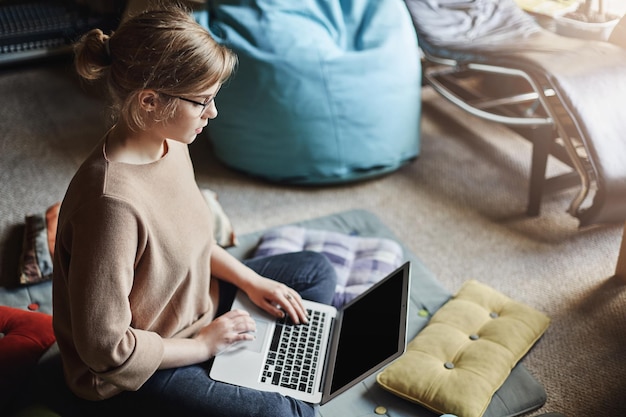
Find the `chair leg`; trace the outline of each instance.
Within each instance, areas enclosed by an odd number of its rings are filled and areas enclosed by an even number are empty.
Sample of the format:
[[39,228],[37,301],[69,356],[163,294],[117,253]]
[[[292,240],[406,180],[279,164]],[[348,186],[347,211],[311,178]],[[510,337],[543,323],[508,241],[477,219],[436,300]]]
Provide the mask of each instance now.
[[541,201],[543,195],[548,157],[552,146],[553,137],[552,126],[542,126],[540,127],[531,128],[530,135],[530,140],[532,144],[532,154],[527,213],[528,216],[539,216]]
[[626,223],[625,223],[618,257],[617,264],[615,272],[615,276],[625,283],[626,283]]

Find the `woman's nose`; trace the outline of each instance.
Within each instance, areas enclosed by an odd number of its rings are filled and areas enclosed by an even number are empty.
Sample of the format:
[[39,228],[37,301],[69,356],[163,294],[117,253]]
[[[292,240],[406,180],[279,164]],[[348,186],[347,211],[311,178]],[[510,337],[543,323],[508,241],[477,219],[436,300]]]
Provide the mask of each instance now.
[[213,100],[210,105],[207,106],[204,110],[202,116],[204,118],[213,119],[217,117],[218,111],[216,107],[215,100]]

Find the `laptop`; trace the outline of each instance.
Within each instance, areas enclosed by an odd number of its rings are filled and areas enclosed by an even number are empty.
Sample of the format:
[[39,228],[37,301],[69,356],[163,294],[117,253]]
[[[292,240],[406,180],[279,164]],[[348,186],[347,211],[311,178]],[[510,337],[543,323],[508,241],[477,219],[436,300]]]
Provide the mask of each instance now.
[[[406,349],[407,329],[408,297],[410,285],[410,263],[407,262],[341,308],[304,300],[304,305],[309,315],[309,324],[292,325],[287,319],[277,319],[254,305],[242,291],[238,291],[231,309],[240,309],[248,311],[256,322],[256,340],[239,343],[215,357],[209,376],[215,380],[265,391],[273,391],[314,404],[324,404],[342,393],[402,355]],[[290,342],[280,340],[281,336],[292,339],[304,334],[306,344],[291,346]]]

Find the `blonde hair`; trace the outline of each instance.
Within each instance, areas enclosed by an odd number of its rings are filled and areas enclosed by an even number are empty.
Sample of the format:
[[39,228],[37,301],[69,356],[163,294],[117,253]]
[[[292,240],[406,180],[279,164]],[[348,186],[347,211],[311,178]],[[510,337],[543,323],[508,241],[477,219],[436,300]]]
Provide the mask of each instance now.
[[172,100],[171,96],[196,94],[218,83],[222,84],[232,75],[237,64],[237,57],[232,51],[216,42],[204,27],[198,24],[188,10],[179,5],[165,6],[143,12],[126,20],[110,36],[95,28],[85,34],[74,46],[76,71],[83,79],[92,81],[104,78],[111,100],[112,116],[115,122],[122,121],[132,130],[140,130],[146,127],[145,115],[139,105],[138,95],[142,90],[150,89],[163,93],[161,97],[169,101],[157,118],[165,121],[174,114],[179,100]]

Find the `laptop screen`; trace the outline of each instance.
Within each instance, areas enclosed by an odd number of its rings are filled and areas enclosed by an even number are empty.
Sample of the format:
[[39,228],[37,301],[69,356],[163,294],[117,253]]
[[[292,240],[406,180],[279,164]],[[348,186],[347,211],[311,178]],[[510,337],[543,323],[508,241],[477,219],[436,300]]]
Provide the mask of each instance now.
[[408,263],[398,269],[386,279],[376,284],[368,291],[344,307],[340,335],[336,349],[335,363],[330,390],[331,397],[343,392],[357,381],[373,373],[402,354],[406,345],[407,311],[409,279],[409,267]]

